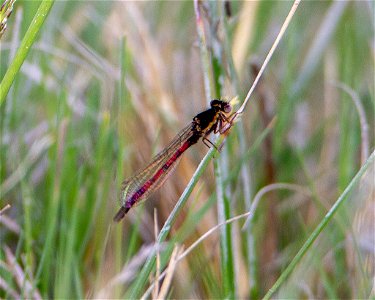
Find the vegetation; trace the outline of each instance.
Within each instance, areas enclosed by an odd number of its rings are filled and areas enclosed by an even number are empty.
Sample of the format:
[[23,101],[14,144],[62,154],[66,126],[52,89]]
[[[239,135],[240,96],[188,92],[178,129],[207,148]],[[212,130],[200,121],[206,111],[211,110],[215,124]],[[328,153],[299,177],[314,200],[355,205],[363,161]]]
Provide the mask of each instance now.
[[174,174],[148,201],[132,209],[120,225],[111,221],[118,208],[121,182],[147,163],[181,129],[214,98],[231,99],[237,97],[236,110],[247,94],[292,5],[285,1],[210,2],[166,1],[155,2],[61,1],[20,1],[14,1],[12,14],[0,12],[2,29],[4,15],[7,27],[1,38],[0,75],[0,298],[138,298],[142,296],[164,298],[373,298],[375,193],[374,132],[374,3],[363,1],[302,1],[243,114],[227,136],[220,153],[200,143],[185,153]]

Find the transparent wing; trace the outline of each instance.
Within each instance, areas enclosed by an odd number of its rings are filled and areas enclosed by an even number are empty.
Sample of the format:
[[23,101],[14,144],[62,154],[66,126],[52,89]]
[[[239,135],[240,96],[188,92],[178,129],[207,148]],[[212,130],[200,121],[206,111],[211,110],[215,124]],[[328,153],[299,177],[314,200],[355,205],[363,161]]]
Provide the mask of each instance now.
[[[191,123],[178,133],[174,139],[170,142],[164,150],[157,154],[147,166],[137,172],[130,178],[126,180],[122,183],[121,196],[121,205],[123,205],[138,191],[143,187],[145,191],[135,204],[136,205],[144,200],[153,192],[160,187],[176,167],[181,157],[179,156],[166,168],[162,170],[161,169],[173,156],[176,152],[193,134],[192,128],[193,124]],[[160,176],[153,182],[146,185],[146,183],[158,172],[160,172]]]

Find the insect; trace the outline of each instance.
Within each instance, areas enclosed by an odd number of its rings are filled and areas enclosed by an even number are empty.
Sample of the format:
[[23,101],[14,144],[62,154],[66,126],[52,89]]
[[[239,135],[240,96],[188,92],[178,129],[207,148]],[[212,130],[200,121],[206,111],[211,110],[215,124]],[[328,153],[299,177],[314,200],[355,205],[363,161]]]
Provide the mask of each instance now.
[[183,153],[202,138],[203,143],[208,147],[215,146],[207,137],[211,132],[223,134],[229,130],[235,118],[236,113],[229,115],[232,110],[232,106],[226,101],[214,99],[210,103],[210,108],[198,114],[193,118],[192,122],[183,129],[177,135],[169,144],[166,148],[156,155],[148,165],[123,182],[121,192],[121,200],[122,206],[114,217],[114,221],[119,222],[133,206],[147,199],[149,195],[159,188],[173,171],[177,165]]

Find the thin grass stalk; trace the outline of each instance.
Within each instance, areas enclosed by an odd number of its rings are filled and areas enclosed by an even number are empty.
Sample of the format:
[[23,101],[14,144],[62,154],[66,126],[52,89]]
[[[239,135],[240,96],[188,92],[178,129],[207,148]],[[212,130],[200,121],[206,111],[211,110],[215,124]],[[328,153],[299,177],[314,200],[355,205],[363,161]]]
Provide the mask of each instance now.
[[[166,275],[165,280],[164,280],[159,293],[155,298],[158,299],[166,299],[168,291],[170,287],[176,267],[177,263],[177,258],[181,253],[183,249],[177,245],[176,244],[171,255],[170,261],[168,266],[166,270]],[[157,273],[157,278],[159,278],[160,274],[161,273]],[[158,283],[158,281],[155,282]],[[142,299],[144,299],[143,296]]]
[[32,279],[31,274],[34,269],[33,266],[33,257],[32,244],[33,240],[32,229],[32,205],[33,201],[30,190],[27,185],[22,182],[21,187],[23,198],[24,200],[22,201],[24,213],[24,222],[23,226],[24,230],[25,246],[25,261],[24,265],[25,271],[25,284],[28,279],[32,284],[32,289],[31,293],[33,293],[36,288]]
[[[338,129],[339,135],[338,140],[337,159],[338,181],[337,188],[340,193],[344,191],[358,168],[358,147],[360,144],[358,126],[353,126],[356,117],[356,113],[353,109],[351,101],[344,100],[339,102],[338,111]],[[348,44],[347,40],[353,40],[356,36],[353,30],[345,30],[339,31],[337,42],[339,49],[342,48],[341,57],[338,64],[339,72],[339,76],[337,80],[354,88],[361,86],[362,78],[357,78],[357,73],[358,55],[362,55],[357,50],[357,46],[353,44]],[[347,272],[347,249],[344,247],[334,248],[334,269],[333,276],[339,278]],[[348,284],[342,284],[338,281],[331,282],[341,299],[350,293],[350,288]],[[334,227],[332,230],[333,239],[332,243],[337,244],[344,240],[346,235],[342,232],[340,228]],[[349,95],[344,94],[339,98],[350,100]],[[346,213],[344,209],[342,213]]]
[[273,286],[269,290],[263,298],[265,300],[270,299],[271,297],[281,285],[285,282],[296,266],[302,259],[303,257],[323,230],[333,218],[346,199],[346,196],[350,193],[357,183],[361,177],[372,163],[374,162],[375,156],[375,150],[370,156],[362,167],[347,186],[344,191],[319,224],[300,249],[296,255],[291,262],[283,272]]
[[369,128],[368,123],[366,117],[365,111],[359,97],[355,91],[348,86],[344,84],[340,83],[335,83],[335,87],[336,86],[341,89],[348,94],[351,98],[356,108],[358,115],[361,128],[361,166],[365,161],[369,154],[369,135],[368,137]]
[[[210,98],[207,101],[221,94],[222,85],[219,80],[226,76],[222,65],[223,61],[222,57],[223,49],[222,42],[216,39],[216,33],[217,29],[215,24],[220,23],[220,12],[223,8],[219,3],[209,2],[210,14],[210,22],[209,27],[211,39],[212,49],[211,55],[209,55],[209,48],[206,42],[207,40],[204,29],[202,19],[199,18],[201,22],[197,23],[198,31],[201,32],[200,36],[200,42],[201,52],[201,56],[203,68],[203,75],[206,80],[204,82],[211,85],[205,89],[208,90],[213,86],[215,93],[211,92]],[[235,287],[233,254],[232,250],[233,246],[231,228],[232,227],[228,224],[220,229],[220,245],[221,265],[224,297],[231,299],[235,297],[236,293]],[[227,151],[223,150],[218,160],[214,160],[214,168],[218,218],[220,224],[230,217],[231,213],[230,203],[226,194],[223,177],[227,177],[223,173],[225,172],[224,163],[227,159]],[[199,6],[197,3],[196,8],[197,20],[199,13]],[[228,184],[227,189],[230,188]]]
[[[222,270],[222,274],[224,297],[227,299],[232,299],[235,297],[234,272],[232,245],[233,245],[232,240],[231,227],[228,223],[225,226],[221,227],[220,232],[221,266]],[[224,194],[224,188],[222,172],[222,165],[223,164],[216,160],[214,162],[215,172],[217,200],[218,218],[218,222],[222,223],[230,217],[230,209],[228,201]]]
[[5,100],[9,90],[17,75],[32,46],[35,41],[40,30],[55,0],[43,0],[39,7],[37,12],[32,21],[27,31],[15,56],[5,74],[0,84],[0,107]]
[[244,101],[241,106],[237,112],[240,115],[244,110],[248,102],[264,71],[272,57],[279,44],[295,13],[301,1],[302,0],[295,0],[292,7],[289,12],[276,38],[276,39],[268,53],[255,79],[246,96]]
[[[71,279],[73,275],[72,271],[74,263],[75,251],[75,245],[77,238],[77,226],[79,218],[79,212],[78,206],[79,201],[75,201],[74,205],[71,210],[66,209],[62,209],[63,213],[62,220],[69,220],[65,234],[61,234],[58,244],[63,246],[57,254],[57,261],[58,269],[57,283],[55,283],[55,291],[54,298],[67,299],[74,297],[74,293],[72,287],[72,281]],[[64,225],[61,226],[64,228]]]
[[[158,244],[157,239],[158,234],[159,230],[157,216],[157,211],[158,210],[154,209],[154,230],[156,254],[156,271],[155,278],[159,278],[160,274],[160,252],[159,250],[160,244]],[[153,291],[152,298],[154,299],[158,298],[159,290],[159,281],[157,280]]]
[[[261,198],[267,193],[274,190],[285,189],[293,190],[302,194],[309,196],[311,196],[312,193],[306,188],[302,186],[296,184],[282,183],[273,183],[275,184],[270,184],[266,186],[259,190],[253,199],[252,202],[256,207],[260,201]],[[243,226],[242,230],[246,229],[248,225],[251,225],[251,220],[252,219],[248,218]]]
[[36,283],[40,281],[42,286],[41,291],[48,291],[50,287],[49,287],[51,279],[47,271],[51,268],[52,259],[55,251],[53,245],[59,220],[58,215],[59,204],[60,204],[61,191],[60,187],[62,174],[62,166],[61,161],[63,158],[63,154],[59,152],[63,147],[65,140],[65,134],[67,119],[63,119],[64,111],[59,109],[56,113],[56,125],[53,134],[55,142],[54,147],[52,147],[50,157],[52,162],[49,174],[51,178],[50,189],[47,203],[45,203],[46,209],[46,218],[44,222],[46,230],[44,234],[45,236],[45,240],[36,273],[35,279]]
[[[247,268],[250,276],[249,286],[250,294],[254,294],[255,290],[258,285],[257,281],[256,268],[257,259],[256,254],[253,234],[251,228],[247,228],[245,249],[246,247],[246,255],[248,259],[248,264]],[[235,68],[232,54],[232,50],[229,37],[227,17],[223,14],[223,24],[225,37],[224,48],[228,63],[230,80],[237,95],[240,93],[240,87],[237,74]],[[251,204],[252,186],[252,182],[250,170],[248,164],[244,163],[241,166],[241,172],[240,176],[242,183],[243,194],[246,210],[250,210]],[[240,157],[244,157],[246,153],[246,143],[245,131],[243,122],[241,122],[236,126],[236,130],[239,142]]]
[[[48,207],[46,215],[46,228],[48,228],[45,235],[45,241],[36,274],[35,280],[38,281],[40,280],[43,286],[42,290],[44,291],[48,290],[48,285],[49,281],[48,277],[48,270],[51,266],[50,265],[52,257],[53,241],[54,237],[55,237],[58,220],[58,211],[59,205],[60,191],[58,187],[59,177],[56,178],[55,177],[52,186],[50,200],[48,204],[47,203]],[[44,278],[40,279],[41,275]]]
[[[126,55],[126,37],[122,37],[120,44],[120,55],[119,59],[120,65],[120,76],[118,84],[118,102],[116,113],[117,128],[119,133],[123,132],[123,122],[121,122],[121,118],[125,116],[125,105],[127,93],[126,87],[125,80],[127,73],[128,68],[127,63],[128,61]],[[123,226],[116,226],[115,229],[115,267],[116,273],[120,273],[123,263],[124,252],[123,245]],[[124,139],[119,137],[118,139],[119,145],[119,152],[117,164],[117,179],[122,177],[123,171],[123,161],[125,146]],[[119,298],[120,294],[120,290],[117,285],[113,294],[115,298]],[[130,247],[133,245],[131,237],[128,246]],[[124,259],[127,261],[128,257]]]
[[[183,193],[177,202],[174,208],[167,219],[158,236],[158,244],[164,241],[169,233],[177,217],[184,206],[199,179],[203,174],[214,155],[216,151],[214,148],[211,148],[205,156],[200,163],[191,179],[188,184]],[[150,256],[149,256],[137,278],[137,279],[131,290],[129,297],[134,299],[138,298],[142,293],[142,288],[146,285],[149,276],[151,272],[155,265],[155,250],[153,250]],[[223,139],[219,139],[217,144],[218,146]]]
[[[80,219],[78,226],[82,231],[81,240],[78,246],[77,254],[80,258],[84,256],[85,247],[88,243],[93,234],[93,230],[90,226],[98,216],[98,213],[102,211],[101,206],[104,202],[103,196],[99,193],[100,190],[98,182],[103,182],[103,186],[105,184],[101,177],[103,166],[105,166],[105,159],[107,158],[108,140],[108,136],[110,124],[110,118],[109,114],[106,110],[102,115],[102,119],[98,131],[98,138],[94,153],[95,164],[91,172],[92,180],[88,184],[85,202],[84,203],[86,210],[86,214],[84,219]],[[97,236],[102,233],[97,230],[95,235]],[[105,187],[103,191],[105,192]]]
[[[3,255],[6,261],[6,263],[9,267],[8,271],[10,272],[14,280],[14,284],[18,286],[21,292],[20,298],[30,298],[38,300],[42,298],[38,290],[34,290],[33,287],[34,284],[28,279],[23,268],[23,266],[18,263],[17,258],[19,253],[14,254],[6,245],[3,249],[4,254]],[[28,277],[31,278],[31,276]]]

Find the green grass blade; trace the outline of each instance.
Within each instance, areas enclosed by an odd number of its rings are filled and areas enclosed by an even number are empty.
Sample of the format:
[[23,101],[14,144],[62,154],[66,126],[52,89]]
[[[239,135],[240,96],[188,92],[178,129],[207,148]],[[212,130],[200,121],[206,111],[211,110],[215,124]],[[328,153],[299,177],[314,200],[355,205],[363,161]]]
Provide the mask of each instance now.
[[40,5],[38,10],[27,31],[18,50],[7,71],[6,72],[2,81],[0,84],[0,107],[4,101],[9,90],[25,59],[37,37],[37,33],[38,34],[55,0],[44,0]]
[[[227,224],[221,227],[220,232],[221,260],[222,275],[223,285],[223,289],[224,295],[226,299],[235,299],[235,293],[234,264],[233,257],[232,228],[231,224]],[[222,223],[231,217],[230,214],[230,203],[228,198],[224,194],[224,186],[222,172],[222,163],[215,161],[215,169],[216,187],[218,206],[218,222]]]
[[287,279],[296,266],[301,260],[306,253],[323,230],[327,225],[333,218],[340,207],[345,201],[346,197],[370,165],[370,164],[374,162],[375,156],[375,150],[366,161],[366,162],[348,185],[344,191],[335,203],[327,213],[324,218],[309,237],[301,248],[288,266],[283,272],[275,283],[267,293],[263,299],[270,299],[271,297],[276,291]]

